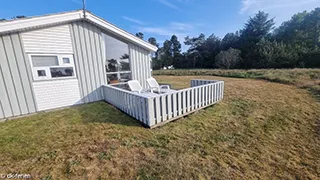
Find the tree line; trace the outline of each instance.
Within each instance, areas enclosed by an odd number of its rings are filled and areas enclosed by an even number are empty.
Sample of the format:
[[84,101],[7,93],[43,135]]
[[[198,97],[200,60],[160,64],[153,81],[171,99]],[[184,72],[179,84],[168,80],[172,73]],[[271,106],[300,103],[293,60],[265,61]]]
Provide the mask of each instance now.
[[[306,11],[293,15],[291,19],[283,23],[279,27],[275,28],[275,23],[274,18],[270,18],[268,13],[261,11],[258,12],[245,23],[243,28],[233,33],[228,33],[221,39],[213,34],[207,37],[203,33],[196,37],[186,37],[183,43],[189,47],[186,52],[181,52],[181,44],[176,35],[172,35],[171,39],[165,41],[161,48],[153,36],[147,40],[152,44],[160,48],[153,56],[153,69],[161,69],[165,67],[172,66],[177,69],[204,68],[240,69],[261,68],[305,68],[320,67],[320,7],[308,12]],[[143,39],[143,33],[140,32],[135,35]]]

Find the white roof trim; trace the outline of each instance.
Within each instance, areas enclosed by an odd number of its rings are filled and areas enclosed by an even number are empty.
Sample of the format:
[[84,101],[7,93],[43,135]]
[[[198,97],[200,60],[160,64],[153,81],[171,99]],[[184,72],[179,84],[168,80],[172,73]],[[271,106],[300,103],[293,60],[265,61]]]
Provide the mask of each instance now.
[[57,14],[55,14],[42,16],[27,18],[12,20],[8,21],[0,22],[0,34],[3,33],[8,33],[13,32],[20,31],[33,28],[36,27],[46,26],[47,25],[60,23],[77,20],[83,18],[82,13],[83,12],[78,11],[74,11],[72,12]]
[[107,30],[112,32],[116,34],[125,39],[127,39],[133,42],[133,43],[138,44],[146,48],[151,51],[157,51],[158,48],[147,42],[121,29],[110,23],[99,17],[88,12],[86,12],[86,19],[106,29]]
[[[76,11],[64,13],[48,15],[35,17],[20,19],[10,21],[0,22],[0,34],[8,33],[27,30],[41,27],[51,25],[74,21],[84,19],[83,11],[78,10],[80,11]],[[89,12],[86,12],[86,20],[93,23],[98,25],[102,28],[115,34],[138,45],[147,49],[147,50],[155,52],[158,48],[147,42],[121,29],[99,17]]]

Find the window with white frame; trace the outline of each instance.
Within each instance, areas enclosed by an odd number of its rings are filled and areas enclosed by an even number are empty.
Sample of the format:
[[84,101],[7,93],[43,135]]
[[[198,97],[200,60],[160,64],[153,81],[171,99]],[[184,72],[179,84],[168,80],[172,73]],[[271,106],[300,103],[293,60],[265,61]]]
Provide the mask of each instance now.
[[74,64],[73,55],[54,55],[50,54],[46,55],[40,54],[31,54],[29,55],[31,63],[31,64],[34,80],[44,80],[57,79],[70,78],[75,77],[75,71]]
[[104,34],[105,51],[106,55],[106,72],[108,84],[126,82],[132,79],[131,72],[129,53],[129,48],[128,44],[125,43],[108,35]]

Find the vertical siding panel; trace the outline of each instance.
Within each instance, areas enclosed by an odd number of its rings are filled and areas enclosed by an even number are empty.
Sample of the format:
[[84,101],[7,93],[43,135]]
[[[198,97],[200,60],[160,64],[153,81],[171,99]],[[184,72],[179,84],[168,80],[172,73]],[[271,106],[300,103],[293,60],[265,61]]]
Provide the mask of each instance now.
[[1,97],[0,100],[0,119],[3,119],[4,117],[3,106],[2,108]]
[[145,88],[147,87],[146,84],[146,75],[147,77],[146,72],[146,61],[144,51],[141,47],[140,50],[140,61],[139,59],[142,69],[142,79],[141,79],[143,83],[143,87]]
[[22,110],[22,113],[25,114],[33,112],[35,112],[33,98],[32,91],[30,88],[30,83],[31,83],[28,78],[27,72],[27,69],[25,65],[24,55],[21,48],[22,47],[19,40],[19,35],[17,34],[13,34],[15,35],[11,35],[12,44],[16,60],[17,65],[17,69],[19,73],[21,82],[21,88],[23,92],[23,94],[22,92],[24,98],[21,100],[25,103],[26,107],[25,111]]
[[135,59],[137,66],[135,67],[137,67],[136,71],[138,72],[138,79],[142,86],[143,87],[144,87],[142,79],[143,68],[142,70],[143,66],[144,65],[140,64],[141,53],[140,52],[140,47],[136,46],[135,45],[136,53],[136,59]]
[[74,51],[74,60],[77,77],[79,81],[78,80],[80,92],[80,96],[83,100],[84,96],[83,79],[84,77],[82,75],[83,72],[80,69],[81,64],[80,61],[80,57],[79,53],[80,49],[78,48],[79,46],[79,39],[78,41],[76,37],[78,37],[77,28],[77,23],[74,23],[69,26],[71,35],[72,43]]
[[[18,37],[17,41],[19,42],[20,48],[17,49],[21,50],[21,52],[22,58],[21,56],[21,61],[24,61],[19,63],[23,64],[25,69],[23,70],[22,71],[22,76],[26,76],[27,80],[27,83],[24,81],[26,93],[28,106],[29,108],[29,113],[32,113],[37,111],[37,103],[36,103],[34,91],[32,86],[33,80],[32,71],[31,66],[29,62],[29,58],[25,52],[24,49],[24,47],[20,34],[18,34],[17,39]],[[25,74],[24,72],[26,72],[26,75]],[[20,60],[20,58],[18,59]]]
[[82,65],[81,71],[85,72],[84,73],[83,77],[85,80],[86,91],[85,95],[84,93],[86,102],[90,102],[91,98],[89,94],[90,94],[91,90],[91,85],[89,81],[88,77],[90,77],[87,63],[87,57],[85,45],[84,35],[84,31],[83,22],[79,22],[78,25],[79,37],[80,43],[80,47],[82,58],[81,57]]
[[[105,64],[104,66],[105,60],[105,51],[104,41],[102,37],[101,31],[96,27],[94,27],[94,36],[96,48],[97,58],[98,71],[99,75],[100,85],[105,85],[106,83]],[[100,98],[103,98],[104,94],[103,92],[101,95],[102,97]]]
[[146,82],[147,78],[151,77],[150,61],[149,52],[142,48],[138,46],[131,44],[129,44],[129,48],[131,68],[132,74],[132,79],[138,80],[141,84],[143,88],[147,88],[148,86]]
[[136,52],[137,52],[135,47],[136,46],[132,45],[132,57],[133,67],[132,71],[133,71],[135,75],[134,79],[136,80],[139,79],[138,69],[138,65],[136,61],[137,60],[137,56]]
[[80,23],[78,22],[76,23],[74,23],[74,27],[75,41],[77,52],[78,58],[74,61],[78,62],[78,66],[75,67],[78,68],[80,73],[79,72],[78,76],[81,77],[79,84],[80,84],[80,89],[82,90],[83,100],[85,103],[89,102],[88,99],[87,95],[88,93],[87,82],[84,67],[84,63],[83,52],[80,37],[81,39],[80,28]]
[[136,74],[134,70],[135,69],[135,65],[134,58],[135,60],[134,55],[134,50],[132,45],[130,44],[129,43],[129,48],[130,60],[130,64],[132,75],[132,79],[136,79]]
[[135,46],[132,46],[133,50],[133,57],[134,69],[131,70],[133,70],[135,75],[135,79],[138,80],[139,78],[139,65],[137,63],[137,51]]
[[9,64],[10,70],[12,74],[13,84],[16,92],[16,96],[20,110],[20,114],[27,114],[28,112],[28,110],[25,97],[24,95],[24,91],[22,87],[22,82],[20,74],[16,60],[16,57],[11,39],[11,36],[8,35],[3,37],[4,44],[7,54],[8,59],[7,59]]
[[152,70],[151,65],[151,55],[149,54],[147,54],[148,58],[148,72],[147,70],[148,74],[148,77],[146,78],[150,78],[152,76],[151,71]]
[[138,62],[140,65],[141,77],[140,81],[142,82],[142,87],[146,88],[145,87],[145,83],[146,85],[145,78],[145,68],[144,59],[143,52],[142,48],[139,47],[139,57],[138,61],[140,62]]
[[139,63],[140,57],[140,50],[138,46],[135,46],[136,58],[135,60],[137,65],[137,69],[136,70],[138,74],[138,79],[142,86],[143,86],[142,79],[142,73],[141,64]]
[[92,54],[93,69],[94,69],[93,74],[94,72],[95,87],[96,91],[95,89],[96,99],[98,100],[102,100],[101,93],[99,93],[98,89],[102,84],[101,85],[100,70],[98,56],[97,49],[95,41],[95,27],[91,25],[89,29],[90,29],[89,32],[90,43]]
[[139,65],[139,61],[140,57],[139,50],[137,46],[135,46],[135,62],[137,66],[136,67],[135,71],[137,71],[137,78],[138,76],[137,81],[138,79],[141,84],[141,66]]
[[90,75],[90,80],[92,87],[92,92],[91,90],[92,97],[92,101],[90,102],[98,101],[98,96],[96,89],[97,91],[96,79],[95,72],[97,71],[95,68],[95,59],[93,55],[93,49],[91,41],[92,39],[90,33],[92,33],[91,26],[91,24],[87,23],[85,23],[85,35],[86,45],[88,56],[88,63]]
[[[3,115],[5,117],[9,117],[14,115],[12,110],[10,101],[8,92],[7,91],[6,86],[4,82],[5,82],[4,76],[3,75],[2,66],[0,66],[0,99],[2,107]],[[0,65],[2,64],[1,61],[3,61],[5,56],[3,49],[1,49],[1,47],[2,41],[0,37]]]
[[86,34],[87,27],[87,23],[83,21],[82,21],[81,25],[82,29],[80,30],[81,38],[80,38],[82,46],[84,60],[84,64],[86,76],[88,89],[89,91],[87,97],[88,95],[89,102],[93,102],[94,100],[92,92],[94,91],[91,79],[91,69],[89,53],[87,45],[87,32]]
[[1,38],[0,47],[0,51],[5,51],[2,53],[0,52],[0,54],[5,54],[3,59],[0,59],[1,66],[2,68],[4,81],[8,96],[9,96],[9,103],[10,101],[12,111],[14,116],[20,115],[21,113],[20,108],[18,102],[19,104],[17,97],[14,83],[12,73],[10,70],[10,68],[8,62],[9,61],[8,58],[4,44],[4,38]]
[[103,78],[102,80],[104,81],[101,83],[106,84],[107,82],[107,80],[105,72],[106,58],[105,47],[106,49],[104,42],[104,40],[103,40],[101,31],[99,30],[98,32],[100,52],[101,56],[100,59],[101,57],[101,61],[99,62],[102,62],[101,73],[104,75],[102,76]]

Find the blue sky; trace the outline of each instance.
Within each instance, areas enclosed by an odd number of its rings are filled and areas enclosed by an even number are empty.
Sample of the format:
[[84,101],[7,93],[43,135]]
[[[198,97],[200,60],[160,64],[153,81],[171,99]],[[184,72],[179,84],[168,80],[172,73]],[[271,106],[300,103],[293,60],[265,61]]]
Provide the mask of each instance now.
[[[259,10],[263,10],[269,13],[272,17],[276,17],[277,26],[288,19],[295,13],[313,9],[320,6],[320,0],[86,0],[88,10],[114,24],[132,33],[142,31],[145,35],[145,39],[152,36],[157,38],[158,42],[162,42],[166,39],[169,39],[172,34],[176,34],[182,43],[185,36],[197,36],[201,33],[208,35],[213,33],[222,38],[227,32],[233,32],[242,28],[247,19]],[[81,8],[81,0],[2,0],[2,4],[0,7],[0,18],[9,18],[13,16],[20,15],[32,16],[73,10]]]

